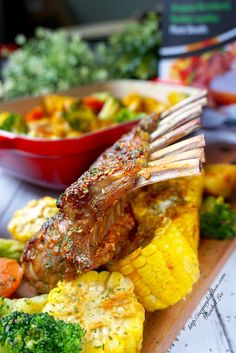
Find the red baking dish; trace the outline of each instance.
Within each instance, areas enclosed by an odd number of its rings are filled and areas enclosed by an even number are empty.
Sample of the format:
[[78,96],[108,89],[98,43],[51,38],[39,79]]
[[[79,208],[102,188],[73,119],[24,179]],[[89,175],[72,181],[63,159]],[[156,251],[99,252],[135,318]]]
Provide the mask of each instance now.
[[[131,129],[138,121],[133,121],[90,133],[76,138],[69,138],[57,140],[52,140],[32,138],[21,135],[17,135],[0,130],[0,165],[9,172],[18,177],[29,182],[56,190],[61,190],[76,180],[104,150],[114,143],[120,136]],[[142,95],[151,96],[161,101],[165,102],[169,93],[172,91],[184,92],[190,94],[196,93],[198,89],[165,83],[130,80],[118,80],[75,88],[61,94],[83,96],[99,91],[108,91],[116,97],[121,98],[131,92],[136,92]],[[24,114],[41,101],[42,97],[35,97],[4,102],[0,104],[0,112],[7,111]]]
[[89,134],[79,138],[56,140],[28,139],[23,137],[17,136],[12,137],[12,134],[7,134],[1,133],[0,140],[0,165],[16,176],[27,181],[56,190],[63,189],[77,179],[105,149],[114,143],[121,135],[130,130],[137,122],[132,122],[99,131]]

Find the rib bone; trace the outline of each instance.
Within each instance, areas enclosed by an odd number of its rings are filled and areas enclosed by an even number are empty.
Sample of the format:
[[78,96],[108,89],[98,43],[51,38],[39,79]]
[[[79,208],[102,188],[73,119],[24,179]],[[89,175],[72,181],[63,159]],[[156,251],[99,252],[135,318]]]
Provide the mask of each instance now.
[[155,140],[154,142],[150,144],[150,148],[151,152],[153,152],[162,147],[168,146],[177,140],[187,135],[188,135],[201,127],[201,123],[200,118],[197,118],[169,132]]
[[203,135],[190,138],[180,142],[174,143],[178,140],[188,135],[198,129],[201,125],[200,118],[203,106],[207,103],[206,96],[206,91],[203,91],[182,101],[160,115],[160,119],[155,130],[150,135],[150,160],[145,168],[141,170],[136,180],[136,188],[158,181],[178,176],[200,173],[201,169],[201,163],[205,161],[205,156],[203,148],[205,144]]
[[200,148],[205,146],[205,142],[204,135],[200,135],[196,136],[186,139],[182,141],[166,147],[160,150],[153,152],[150,156],[150,160],[157,160],[169,155],[175,154],[179,152],[189,151],[190,150]]
[[[199,160],[197,159],[190,159],[188,160],[174,161],[167,164],[166,163],[158,165],[151,166],[141,170],[139,173],[139,176],[142,176],[147,179],[149,174],[153,175],[167,170],[179,169],[183,169],[190,168],[199,164]],[[146,176],[147,174],[147,178]]]
[[182,108],[178,111],[171,114],[164,119],[160,121],[159,125],[158,125],[156,130],[152,133],[150,137],[150,141],[153,142],[156,138],[161,136],[165,134],[167,132],[173,129],[178,127],[183,124],[201,115],[202,111],[202,105],[206,102],[205,98],[199,102],[195,102],[191,104],[190,104],[186,107]]
[[199,175],[201,172],[201,164],[198,159],[192,159],[194,160],[189,160],[189,163],[186,163],[187,161],[184,161],[185,163],[184,165],[178,164],[174,169],[174,165],[172,165],[173,169],[168,169],[160,171],[158,171],[155,173],[148,179],[142,176],[138,177],[136,181],[135,189],[148,185],[165,180],[174,178],[179,177],[194,175]]
[[198,100],[207,96],[207,91],[203,90],[202,91],[185,99],[181,101],[175,105],[166,110],[162,113],[161,114],[161,119],[162,119],[167,116],[183,107],[185,107],[190,103],[195,102]]
[[155,161],[152,161],[148,163],[148,166],[152,166],[151,167],[163,164],[165,164],[176,161],[181,161],[191,159],[196,159],[194,158],[201,160],[201,162],[204,162],[205,160],[205,156],[204,151],[202,148],[199,148],[188,151],[186,151],[176,154],[172,154],[163,158],[159,159]]

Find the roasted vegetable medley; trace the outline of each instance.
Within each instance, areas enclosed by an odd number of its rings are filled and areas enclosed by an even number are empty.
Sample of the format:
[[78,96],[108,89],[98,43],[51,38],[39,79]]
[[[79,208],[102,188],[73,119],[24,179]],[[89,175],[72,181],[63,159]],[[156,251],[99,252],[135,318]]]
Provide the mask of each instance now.
[[[208,165],[201,176],[179,178],[161,182],[144,188],[134,194],[131,201],[131,207],[136,223],[136,235],[130,239],[130,243],[117,258],[106,264],[104,268],[79,275],[71,281],[62,280],[47,294],[30,298],[10,299],[24,282],[23,272],[20,261],[20,254],[26,241],[30,239],[39,229],[42,223],[56,213],[55,200],[49,196],[36,201],[31,201],[24,207],[15,213],[8,228],[15,239],[0,239],[0,322],[0,351],[4,353],[26,353],[57,352],[68,353],[72,352],[127,353],[139,353],[142,347],[143,327],[145,310],[150,312],[168,307],[183,299],[191,290],[193,285],[199,278],[199,266],[198,255],[199,235],[217,239],[228,239],[236,235],[236,216],[229,202],[224,200],[222,196],[230,197],[236,189],[236,165]],[[214,183],[209,182],[215,174]],[[227,196],[224,186],[227,181]],[[220,177],[216,177],[220,169]]]
[[53,139],[75,137],[79,136],[84,133],[88,133],[98,129],[105,128],[117,124],[127,122],[138,119],[153,112],[160,113],[170,106],[187,97],[185,93],[171,92],[169,95],[168,100],[165,104],[151,97],[143,96],[133,92],[122,99],[119,99],[106,92],[99,92],[91,95],[80,98],[68,96],[50,95],[43,97],[41,104],[36,106],[24,115],[8,112],[4,112],[0,113],[0,129],[19,134],[25,134],[32,137]]

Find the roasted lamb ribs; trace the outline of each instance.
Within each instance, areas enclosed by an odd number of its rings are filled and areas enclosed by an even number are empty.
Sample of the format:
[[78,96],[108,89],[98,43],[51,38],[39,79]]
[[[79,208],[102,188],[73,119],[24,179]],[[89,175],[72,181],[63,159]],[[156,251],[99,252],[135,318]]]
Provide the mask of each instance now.
[[[201,164],[204,160],[204,139],[203,135],[194,136],[184,140],[182,138],[188,135],[200,127],[200,118],[202,107],[206,104],[205,91],[196,96],[186,99],[159,116],[155,114],[141,121],[139,125],[116,142],[112,147],[105,151],[91,167],[77,181],[67,188],[57,201],[58,213],[44,224],[38,233],[28,242],[22,257],[25,276],[37,290],[40,293],[48,292],[61,279],[71,279],[80,273],[99,267],[119,255],[120,251],[125,245],[135,228],[135,223],[129,203],[129,199],[136,188],[155,182],[180,176],[199,174],[201,170]],[[174,143],[181,138],[180,142]]]

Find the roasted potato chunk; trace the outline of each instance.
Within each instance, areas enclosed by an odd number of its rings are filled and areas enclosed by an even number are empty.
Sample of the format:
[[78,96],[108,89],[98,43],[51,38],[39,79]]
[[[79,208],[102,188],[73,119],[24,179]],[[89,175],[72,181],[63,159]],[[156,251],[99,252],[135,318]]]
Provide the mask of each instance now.
[[211,164],[205,167],[204,187],[204,191],[210,194],[217,196],[229,197],[233,192],[236,188],[236,166],[229,164]]

